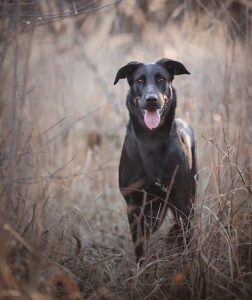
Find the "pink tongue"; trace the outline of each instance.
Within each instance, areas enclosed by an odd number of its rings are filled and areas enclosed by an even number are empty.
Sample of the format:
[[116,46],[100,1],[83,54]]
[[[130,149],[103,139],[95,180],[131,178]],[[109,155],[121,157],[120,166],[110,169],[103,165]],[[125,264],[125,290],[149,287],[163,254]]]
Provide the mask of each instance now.
[[158,127],[159,123],[160,123],[160,119],[159,110],[157,109],[155,110],[145,110],[144,119],[146,126],[150,129],[152,129]]

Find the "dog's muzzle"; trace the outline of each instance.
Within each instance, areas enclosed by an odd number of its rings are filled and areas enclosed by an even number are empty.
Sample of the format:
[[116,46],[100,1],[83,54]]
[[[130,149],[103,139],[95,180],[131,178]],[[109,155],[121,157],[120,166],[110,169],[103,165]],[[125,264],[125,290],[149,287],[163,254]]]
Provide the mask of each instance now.
[[142,108],[144,111],[144,121],[146,125],[149,129],[152,129],[157,128],[160,122],[160,110],[161,108],[160,101],[157,95],[153,94],[148,94],[145,98],[143,107]]

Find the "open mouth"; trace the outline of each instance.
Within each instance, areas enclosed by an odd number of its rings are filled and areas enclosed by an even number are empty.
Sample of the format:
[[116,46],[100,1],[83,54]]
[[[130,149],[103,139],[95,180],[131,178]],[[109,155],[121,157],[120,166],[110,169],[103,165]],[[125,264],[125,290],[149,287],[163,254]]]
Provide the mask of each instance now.
[[144,110],[144,121],[146,125],[149,129],[152,129],[157,128],[160,122],[160,109],[147,109],[149,110]]

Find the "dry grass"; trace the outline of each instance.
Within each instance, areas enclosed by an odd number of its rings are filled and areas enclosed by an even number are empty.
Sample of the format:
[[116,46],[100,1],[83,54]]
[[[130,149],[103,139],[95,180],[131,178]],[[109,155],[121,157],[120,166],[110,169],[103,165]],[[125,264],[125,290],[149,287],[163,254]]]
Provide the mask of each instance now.
[[[251,135],[252,131],[251,114],[252,74],[251,51],[251,5],[249,1],[239,1],[247,10],[248,21],[241,20],[242,35],[238,29],[239,21],[231,14],[227,3],[216,11],[203,1],[183,1],[178,5],[176,1],[146,1],[149,9],[145,14],[134,1],[122,1],[114,6],[110,6],[85,17],[70,18],[40,26],[30,23],[24,32],[20,32],[22,25],[16,17],[0,19],[1,36],[0,45],[0,88],[1,92],[0,115],[0,173],[1,177],[0,194],[0,299],[196,299],[250,299],[252,295],[252,256]],[[195,207],[194,234],[191,245],[182,252],[174,246],[166,244],[165,239],[171,221],[167,220],[158,233],[151,240],[148,263],[142,268],[135,266],[124,201],[118,190],[117,170],[127,119],[125,104],[127,82],[114,87],[112,83],[119,67],[131,60],[154,61],[162,57],[182,60],[192,75],[175,78],[174,84],[178,93],[177,115],[189,121],[195,129],[198,145],[199,182]],[[195,4],[192,11],[186,6]],[[45,6],[47,12],[54,8]],[[15,8],[10,13],[15,16]]]

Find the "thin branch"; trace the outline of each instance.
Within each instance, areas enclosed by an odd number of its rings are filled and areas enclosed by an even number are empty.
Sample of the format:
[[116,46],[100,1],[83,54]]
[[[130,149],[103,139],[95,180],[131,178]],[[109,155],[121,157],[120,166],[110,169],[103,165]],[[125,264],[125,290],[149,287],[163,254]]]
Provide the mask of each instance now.
[[232,160],[228,154],[229,153],[225,153],[225,151],[224,151],[216,144],[212,138],[209,138],[205,137],[202,133],[202,137],[209,142],[211,142],[229,161],[237,170],[245,187],[250,194],[252,194],[252,190],[250,188],[247,184],[242,173],[242,171],[244,171],[245,170],[237,166],[237,164]]
[[17,28],[18,18],[19,5],[19,1],[17,0],[15,3],[13,14],[13,29],[15,33],[15,44],[13,56],[14,56],[13,82],[12,89],[12,115],[11,122],[12,130],[12,134],[10,146],[10,159],[8,172],[8,176],[6,198],[6,208],[8,214],[12,205],[12,201],[11,197],[15,174],[16,161],[17,139],[17,127],[18,129],[17,111],[18,107],[17,102],[17,92],[18,70],[18,55],[19,51],[18,42],[18,32]]
[[93,72],[97,78],[99,83],[100,83],[105,95],[109,102],[110,101],[111,101],[115,111],[120,114],[120,102],[110,90],[108,90],[108,84],[104,79],[104,78],[100,73],[97,66],[94,62],[86,49],[86,48],[83,42],[83,39],[80,33],[80,31],[73,23],[75,38],[76,40],[81,52],[81,54],[89,67]]
[[50,143],[63,134],[67,132],[79,122],[85,120],[86,118],[99,111],[101,109],[98,107],[94,109],[83,115],[71,123],[65,128],[60,132],[55,135],[44,143],[44,145],[46,145]]

